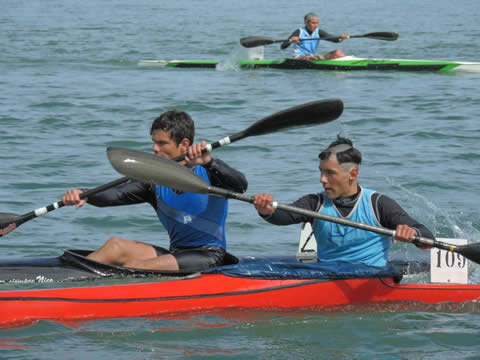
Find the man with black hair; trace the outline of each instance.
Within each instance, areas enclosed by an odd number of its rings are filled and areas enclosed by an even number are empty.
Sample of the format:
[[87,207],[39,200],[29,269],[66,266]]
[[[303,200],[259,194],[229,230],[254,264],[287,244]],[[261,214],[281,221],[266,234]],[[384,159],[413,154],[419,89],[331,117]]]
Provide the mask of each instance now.
[[338,49],[322,55],[315,55],[320,41],[318,38],[328,38],[328,41],[337,43],[349,38],[349,35],[345,33],[337,37],[334,36],[325,31],[318,28],[319,22],[319,16],[311,12],[304,15],[304,26],[294,31],[287,40],[280,45],[281,49],[285,49],[293,43],[293,55],[294,59],[311,61],[314,60],[324,60],[340,58],[346,56],[342,51]]
[[[362,155],[353,145],[351,140],[338,136],[336,141],[332,142],[326,149],[319,154],[320,162],[320,181],[324,189],[323,193],[305,195],[293,203],[293,206],[318,212],[327,215],[346,218],[353,221],[375,226],[381,226],[395,231],[394,241],[411,242],[416,235],[433,239],[433,234],[423,225],[412,218],[391,198],[359,185],[357,181]],[[387,236],[310,217],[272,208],[273,196],[267,193],[254,195],[254,204],[261,217],[274,225],[286,225],[307,222],[311,223],[317,242],[318,257],[320,261],[344,261],[354,263],[362,263],[375,266],[386,266],[388,258],[388,253],[393,239]]]
[[[198,271],[223,264],[226,252],[225,224],[228,211],[228,200],[206,194],[180,193],[164,186],[157,186],[132,179],[126,183],[98,194],[87,199],[79,199],[83,190],[75,189],[67,191],[62,200],[67,205],[83,206],[86,202],[98,207],[137,204],[147,202],[155,209],[160,221],[167,231],[170,238],[169,250],[139,241],[128,240],[118,237],[112,237],[99,249],[89,254],[89,258],[103,263],[141,269]],[[205,141],[195,144],[193,143],[195,131],[194,122],[186,112],[172,110],[162,114],[152,122],[150,133],[153,144],[152,149],[156,155],[170,159],[185,155],[185,160],[180,162],[211,185],[228,189],[237,192],[244,192],[248,185],[245,176],[218,159],[213,159],[208,151],[204,151],[207,145]]]

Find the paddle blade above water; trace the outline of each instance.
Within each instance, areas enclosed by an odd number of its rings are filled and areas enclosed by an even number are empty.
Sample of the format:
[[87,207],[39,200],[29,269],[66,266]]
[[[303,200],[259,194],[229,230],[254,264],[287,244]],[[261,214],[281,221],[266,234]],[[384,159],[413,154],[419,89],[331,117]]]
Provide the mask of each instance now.
[[373,33],[369,33],[361,35],[357,35],[351,36],[352,38],[356,37],[360,37],[373,39],[389,41],[393,41],[398,39],[398,33],[392,32],[371,32]]
[[336,119],[342,114],[344,106],[341,99],[327,99],[325,100],[311,102],[296,106],[273,114],[254,124],[244,131],[249,136],[255,136],[287,129],[289,128],[327,123]]
[[165,158],[139,151],[130,149],[109,147],[107,150],[107,156],[114,169],[120,173],[130,178],[150,183],[167,186],[173,189],[185,192],[202,193],[208,193],[208,184],[201,178],[186,167],[174,161]]
[[261,46],[272,44],[275,42],[278,42],[269,37],[261,36],[248,36],[250,37],[245,37],[241,39],[240,38],[240,43],[243,47],[247,48],[251,48]]
[[453,250],[468,259],[478,264],[480,264],[480,243],[472,243],[474,244],[460,245],[456,246],[455,250]]

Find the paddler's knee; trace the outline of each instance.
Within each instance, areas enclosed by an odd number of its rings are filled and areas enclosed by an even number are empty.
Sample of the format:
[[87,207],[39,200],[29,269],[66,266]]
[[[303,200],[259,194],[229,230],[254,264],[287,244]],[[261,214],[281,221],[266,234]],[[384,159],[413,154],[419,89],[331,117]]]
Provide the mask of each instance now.
[[111,254],[116,254],[120,255],[126,251],[125,246],[125,242],[128,241],[119,237],[112,237],[107,240],[107,241],[103,247],[109,250],[107,251]]
[[341,50],[338,49],[324,55],[324,59],[333,59],[340,58],[346,56]]

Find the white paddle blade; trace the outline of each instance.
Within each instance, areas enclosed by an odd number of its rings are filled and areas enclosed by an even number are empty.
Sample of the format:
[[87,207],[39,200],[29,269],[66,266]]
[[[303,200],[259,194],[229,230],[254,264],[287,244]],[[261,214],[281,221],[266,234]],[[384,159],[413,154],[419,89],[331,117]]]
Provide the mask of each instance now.
[[186,167],[174,161],[158,156],[131,149],[109,147],[107,150],[107,155],[110,162],[114,169],[120,173],[130,178],[154,184],[166,186],[179,191],[197,193],[208,193],[208,184],[201,178]]

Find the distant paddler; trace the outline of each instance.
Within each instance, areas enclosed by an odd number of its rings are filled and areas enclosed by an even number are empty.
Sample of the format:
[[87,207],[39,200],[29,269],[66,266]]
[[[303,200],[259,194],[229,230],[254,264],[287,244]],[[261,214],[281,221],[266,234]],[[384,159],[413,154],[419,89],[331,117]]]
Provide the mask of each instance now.
[[281,44],[281,49],[285,49],[293,43],[293,57],[299,60],[306,60],[310,61],[315,60],[328,60],[343,57],[346,55],[342,51],[338,49],[322,55],[316,55],[317,49],[320,41],[319,38],[324,38],[329,41],[337,43],[349,38],[349,35],[344,33],[337,37],[334,36],[325,31],[318,28],[319,22],[319,16],[312,12],[308,12],[304,17],[304,26],[294,31],[286,41]]

